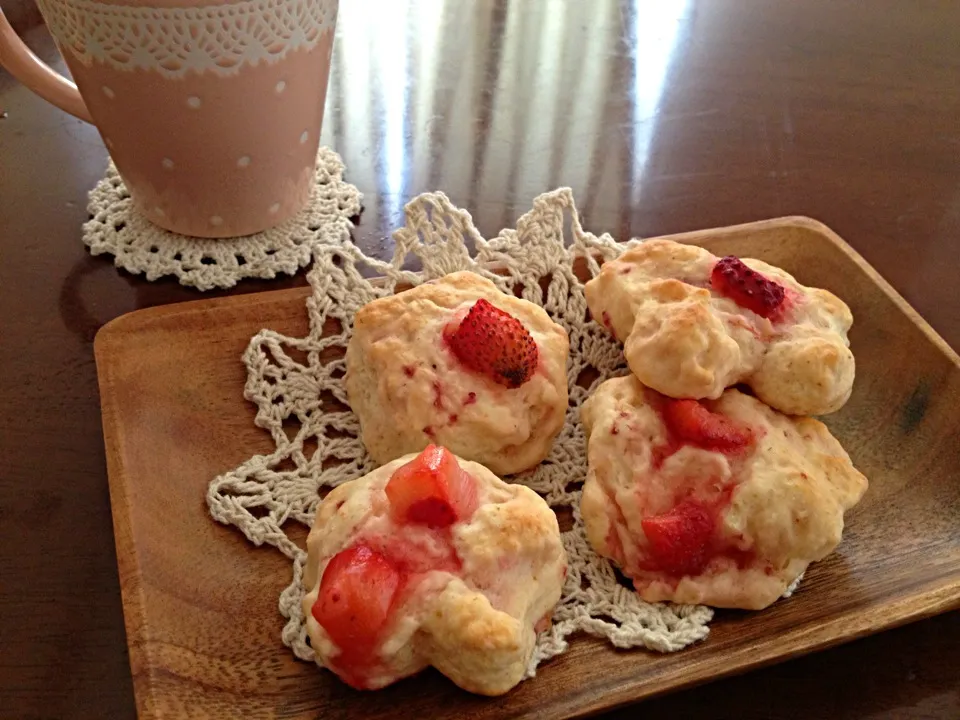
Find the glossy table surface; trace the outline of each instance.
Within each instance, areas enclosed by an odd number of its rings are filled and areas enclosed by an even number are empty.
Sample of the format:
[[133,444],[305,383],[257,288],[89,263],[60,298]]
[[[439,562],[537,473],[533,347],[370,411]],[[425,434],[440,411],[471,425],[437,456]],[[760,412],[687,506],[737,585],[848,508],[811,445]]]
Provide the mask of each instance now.
[[[960,348],[960,60],[960,5],[947,2],[718,0],[343,0],[322,139],[345,159],[348,179],[365,193],[365,207],[354,235],[366,250],[389,254],[404,202],[421,191],[441,189],[470,211],[487,237],[515,221],[536,194],[560,185],[572,186],[587,229],[629,239],[792,214],[811,215],[834,228],[886,277],[954,348]],[[134,309],[202,297],[169,279],[154,283],[117,271],[106,257],[91,258],[80,241],[87,192],[102,175],[108,157],[96,130],[43,103],[0,70],[0,444],[0,716],[13,718],[134,717],[106,480],[92,339],[102,323]],[[960,718],[960,614],[952,613],[785,664],[647,702],[616,714],[706,718]],[[42,27],[23,33],[39,55],[56,64],[58,56]],[[234,293],[302,285],[303,274],[272,282],[244,282]]]

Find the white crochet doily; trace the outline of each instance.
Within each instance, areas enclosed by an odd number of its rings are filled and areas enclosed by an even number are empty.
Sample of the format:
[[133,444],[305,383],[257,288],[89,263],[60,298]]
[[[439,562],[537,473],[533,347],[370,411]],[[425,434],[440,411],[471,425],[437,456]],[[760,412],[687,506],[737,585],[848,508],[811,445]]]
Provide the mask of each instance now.
[[342,180],[344,165],[338,154],[328,148],[321,147],[318,154],[314,188],[305,208],[278,226],[256,234],[238,238],[208,239],[183,236],[156,226],[135,210],[129,193],[112,162],[107,169],[105,176],[90,192],[88,210],[92,217],[83,227],[83,241],[94,255],[105,253],[114,255],[114,265],[134,274],[143,273],[149,282],[173,274],[182,284],[202,290],[233,287],[243,278],[273,279],[279,273],[294,274],[309,263],[320,247],[341,245],[350,239],[351,218],[360,213],[362,195],[355,186]]
[[[353,244],[319,247],[308,278],[314,292],[307,302],[311,330],[307,338],[293,338],[265,329],[252,339],[243,357],[248,373],[244,396],[257,405],[256,424],[270,432],[276,444],[275,453],[256,456],[211,482],[206,496],[210,512],[220,522],[238,527],[255,545],[272,544],[294,561],[292,582],[281,594],[279,608],[287,621],[281,637],[300,659],[315,659],[306,635],[301,603],[304,592],[301,582],[306,551],[286,533],[291,524],[311,525],[319,500],[330,488],[374,469],[361,441],[359,422],[349,408],[343,384],[345,351],[356,311],[370,300],[392,294],[397,286],[414,285],[466,268],[494,281],[502,289],[540,305],[569,332],[571,353],[568,371],[570,398],[565,424],[549,456],[535,471],[511,478],[536,490],[556,510],[573,516],[573,527],[562,534],[570,565],[552,627],[540,635],[527,675],[532,677],[539,663],[566,650],[570,636],[579,631],[606,638],[619,648],[642,647],[662,652],[675,651],[706,637],[713,611],[706,607],[646,603],[632,590],[620,583],[610,563],[593,552],[586,539],[579,512],[579,500],[586,473],[585,440],[579,420],[580,405],[600,382],[625,372],[621,346],[597,323],[588,320],[583,285],[573,270],[575,261],[591,275],[598,271],[597,257],[612,259],[625,249],[608,235],[597,237],[582,230],[569,188],[538,196],[532,210],[492,240],[483,240],[466,211],[454,207],[443,193],[423,194],[406,205],[406,226],[395,233],[396,251],[390,263],[370,259]],[[405,269],[414,256],[421,263],[421,273]],[[565,224],[571,228],[571,237],[565,237]]]

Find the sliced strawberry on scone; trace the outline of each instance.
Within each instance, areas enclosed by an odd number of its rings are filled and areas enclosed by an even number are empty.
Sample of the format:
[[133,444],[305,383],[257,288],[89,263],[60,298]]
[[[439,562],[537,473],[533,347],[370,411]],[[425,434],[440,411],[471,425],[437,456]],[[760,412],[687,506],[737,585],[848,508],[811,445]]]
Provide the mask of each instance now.
[[460,467],[456,459],[446,448],[430,445],[420,455],[396,470],[386,485],[385,491],[390,503],[392,516],[399,523],[414,523],[436,528],[448,527],[456,522],[468,520],[476,509],[478,502],[476,481]]
[[[403,582],[402,574],[387,557],[365,545],[360,544],[341,551],[330,560],[322,575],[318,597],[311,610],[313,616],[342,652],[337,661],[346,671],[352,665],[360,665],[372,659],[382,632],[388,622],[393,604]],[[357,675],[358,668],[350,675]]]
[[699,401],[688,399],[673,399],[667,398],[662,409],[664,420],[667,426],[681,441],[688,442],[703,448],[723,452],[733,452],[743,449],[753,442],[753,432],[736,421],[724,415],[712,412]]
[[518,319],[481,298],[471,308],[458,327],[444,334],[455,356],[467,367],[490,378],[496,382],[509,388],[517,388],[530,379],[536,371],[539,359],[538,347],[530,333]]
[[714,533],[714,519],[707,509],[695,501],[685,501],[666,513],[645,518],[640,522],[648,542],[648,554],[660,570],[674,576],[693,575],[700,573],[710,558],[711,543]]
[[715,264],[711,274],[711,284],[716,291],[732,300],[738,305],[768,319],[774,317],[783,303],[785,296],[785,289],[778,283],[753,270],[735,256],[726,256]]

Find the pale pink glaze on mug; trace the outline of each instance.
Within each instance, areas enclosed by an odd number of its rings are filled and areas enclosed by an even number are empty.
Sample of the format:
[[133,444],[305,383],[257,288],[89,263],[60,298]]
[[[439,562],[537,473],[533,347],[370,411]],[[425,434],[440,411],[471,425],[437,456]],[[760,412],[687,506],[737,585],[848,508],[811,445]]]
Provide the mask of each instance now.
[[[59,44],[85,103],[139,211],[157,225],[182,234],[205,237],[228,237],[250,234],[276,225],[302,209],[312,189],[334,35],[332,23],[312,44],[302,44],[279,57],[236,63],[229,73],[190,70],[173,78],[144,67],[120,68],[103,61],[78,58],[67,41]],[[207,8],[231,3],[190,0],[94,0],[91,18],[95,19],[96,7]],[[336,3],[329,0],[306,0],[332,5],[335,18]]]
[[66,48],[63,54],[109,151],[139,211],[156,224],[179,233],[207,237],[227,237],[250,234],[283,221],[301,209],[309,197],[318,147],[333,37],[330,32],[309,51],[297,50],[275,63],[243,67],[238,74],[226,78],[205,74],[170,80],[152,72],[116,70],[102,65],[83,66]]

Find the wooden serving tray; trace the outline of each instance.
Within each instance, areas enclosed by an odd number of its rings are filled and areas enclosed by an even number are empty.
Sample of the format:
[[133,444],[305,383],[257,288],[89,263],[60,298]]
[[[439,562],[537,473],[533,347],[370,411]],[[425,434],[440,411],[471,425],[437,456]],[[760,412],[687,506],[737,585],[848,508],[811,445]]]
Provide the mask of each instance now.
[[857,359],[857,382],[850,402],[826,421],[872,484],[863,501],[850,515],[840,550],[810,569],[796,596],[759,613],[718,611],[709,639],[680,653],[660,655],[643,651],[617,651],[605,643],[585,637],[574,639],[568,652],[540,667],[537,677],[498,699],[467,695],[432,670],[376,693],[353,692],[328,673],[296,659],[281,645],[278,594],[290,582],[291,562],[271,548],[254,548],[234,529],[218,525],[208,516],[204,496],[209,480],[255,454],[274,450],[268,434],[253,425],[254,408],[241,397],[246,372],[239,358],[251,336],[265,326],[295,337],[307,334],[306,288],[202,301],[138,311],[112,321],[100,331],[95,341],[112,506],[128,643],[138,710],[142,718],[220,717],[353,718],[574,717],[796,656],[960,606],[960,358],[864,260],[824,225],[805,218],[786,218],[672,237],[724,254],[758,257],[788,270],[806,284],[830,289],[848,301],[856,318],[850,340]]

